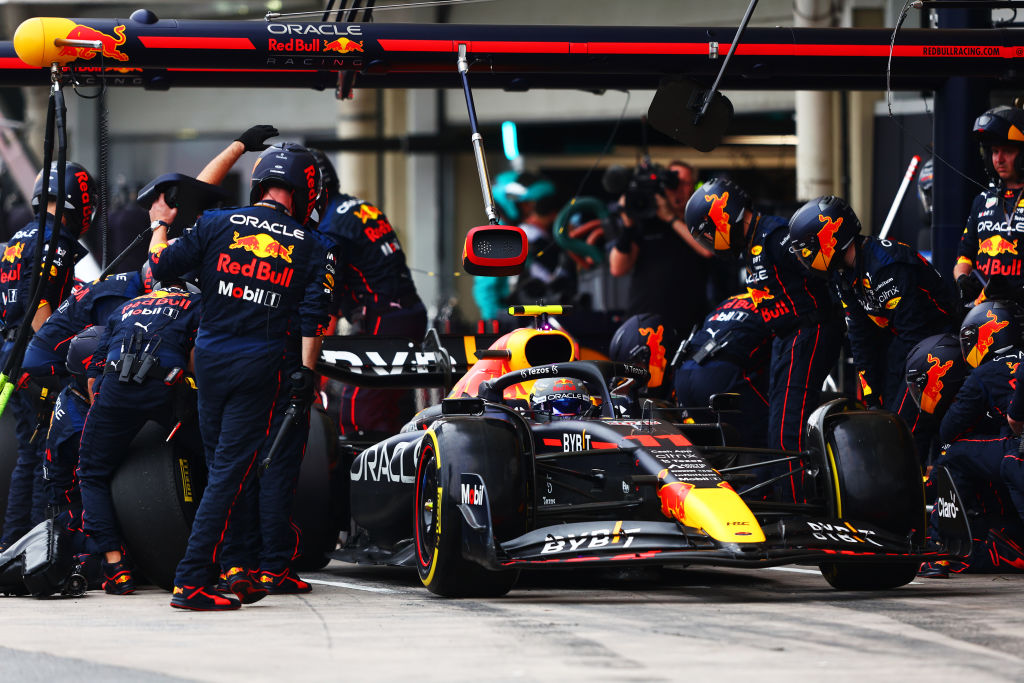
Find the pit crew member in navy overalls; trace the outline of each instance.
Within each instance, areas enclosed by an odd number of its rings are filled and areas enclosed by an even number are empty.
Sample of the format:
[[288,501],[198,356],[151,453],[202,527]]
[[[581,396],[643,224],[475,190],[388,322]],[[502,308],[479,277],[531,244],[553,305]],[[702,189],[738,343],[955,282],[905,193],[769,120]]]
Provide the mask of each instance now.
[[845,200],[834,196],[823,196],[806,203],[790,220],[790,232],[795,254],[812,274],[829,276],[843,305],[852,355],[861,380],[861,388],[866,404],[883,407],[900,415],[913,432],[922,464],[926,461],[934,423],[922,415],[911,397],[905,381],[907,356],[913,347],[928,336],[951,331],[954,325],[951,313],[953,305],[946,295],[947,290],[938,273],[921,255],[903,243],[861,235],[861,222]]
[[676,371],[674,380],[676,399],[681,406],[696,409],[709,406],[712,394],[735,393],[740,395],[740,415],[725,415],[721,418],[736,430],[740,445],[750,447],[765,447],[768,433],[768,374],[773,339],[770,326],[759,314],[749,294],[739,294],[728,298],[716,306],[685,344],[681,364]]
[[[151,243],[151,261],[155,278],[174,276],[196,269],[206,294],[195,352],[200,422],[209,471],[208,483],[195,517],[185,556],[178,565],[171,606],[196,610],[237,610],[240,600],[216,594],[221,545],[234,505],[255,472],[261,448],[273,433],[275,415],[282,415],[291,392],[311,400],[321,335],[326,333],[334,273],[333,260],[304,225],[310,218],[320,191],[320,176],[313,156],[301,146],[285,143],[262,152],[252,171],[250,195],[252,206],[205,212],[182,238],[165,248],[166,229],[157,223]],[[277,478],[283,499],[277,510],[261,509],[260,531],[265,545],[282,547],[275,537],[292,535],[287,522],[299,463],[283,458],[263,478]],[[249,603],[267,594],[266,583],[299,585],[286,564],[282,567],[261,566],[259,581],[241,581],[236,594]],[[151,218],[169,223],[176,213],[160,198],[152,205]],[[289,387],[289,357],[302,360],[298,380]]]
[[[419,297],[396,233],[381,210],[368,202],[340,192],[337,173],[327,156],[317,149],[314,153],[323,177],[327,209],[318,229],[333,242],[338,274],[332,310],[352,323],[357,334],[403,336],[418,342],[425,336],[427,323],[425,307]],[[344,436],[391,436],[414,414],[411,391],[366,388],[329,381],[332,414],[338,414],[340,433]]]
[[89,370],[93,400],[82,434],[78,470],[84,513],[84,528],[91,537],[97,551],[106,555],[102,566],[106,593],[122,595],[134,592],[135,586],[129,569],[123,560],[121,540],[111,498],[110,483],[117,468],[128,454],[128,445],[147,421],[153,420],[165,427],[170,435],[178,419],[175,413],[175,393],[188,368],[199,322],[200,295],[191,293],[182,283],[171,283],[123,303],[109,317]]
[[993,275],[1004,275],[1017,290],[1024,286],[1022,267],[1024,260],[1024,194],[1024,110],[1014,106],[999,106],[984,112],[974,123],[973,133],[981,144],[981,156],[992,184],[974,199],[960,243],[953,275],[963,300],[970,304],[982,293],[982,280],[971,274],[975,269],[987,279]]
[[[5,339],[0,363],[6,363],[18,329],[26,315],[30,316],[33,330],[38,330],[58,305],[71,293],[74,282],[74,264],[88,252],[76,241],[90,226],[96,208],[96,185],[91,176],[82,166],[72,162],[66,164],[65,190],[63,218],[50,271],[46,276],[44,287],[38,308],[30,313],[24,309],[32,300],[32,272],[44,262],[52,233],[57,193],[57,164],[53,162],[46,178],[50,200],[47,207],[39,207],[44,178],[42,174],[36,179],[32,202],[37,217],[40,210],[46,211],[42,261],[35,260],[39,221],[35,219],[11,237],[0,259],[0,321]],[[0,549],[21,536],[43,518],[46,499],[41,484],[43,439],[31,440],[37,426],[36,397],[29,396],[27,391],[15,391],[10,400],[15,414],[18,445],[18,460],[12,472]]]
[[[768,395],[769,411],[767,442],[769,447],[796,450],[804,449],[804,426],[811,411],[818,407],[821,388],[838,356],[841,343],[841,333],[835,319],[827,284],[810,277],[792,253],[785,220],[777,216],[766,215],[754,210],[749,194],[728,179],[714,178],[705,183],[691,198],[686,207],[686,221],[694,235],[716,254],[742,256],[746,269],[746,286],[754,307],[775,335],[772,345]],[[789,496],[798,497],[798,481],[789,482]]]

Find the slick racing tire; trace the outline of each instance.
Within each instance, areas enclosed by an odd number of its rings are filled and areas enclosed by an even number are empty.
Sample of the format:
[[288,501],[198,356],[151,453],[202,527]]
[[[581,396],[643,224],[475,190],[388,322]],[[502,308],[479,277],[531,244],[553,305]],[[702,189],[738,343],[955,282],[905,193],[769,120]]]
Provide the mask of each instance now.
[[189,427],[185,424],[169,445],[166,441],[167,429],[154,422],[148,422],[135,438],[129,448],[129,455],[116,472],[111,483],[111,491],[116,515],[128,555],[136,567],[154,584],[169,591],[172,587],[176,566],[184,554],[194,517],[205,485],[206,473],[205,459],[200,449],[186,447],[182,432]]
[[463,473],[475,473],[483,479],[496,542],[516,537],[525,532],[529,494],[520,439],[512,425],[507,422],[483,418],[452,418],[434,423],[420,442],[415,486],[414,537],[418,574],[423,584],[434,594],[445,597],[498,597],[507,593],[518,579],[518,570],[491,570],[463,556],[463,515],[458,506],[463,503]]
[[4,521],[7,505],[10,481],[18,457],[17,448],[18,442],[15,430],[16,424],[13,409],[4,411],[0,418],[0,534],[2,534]]
[[326,566],[330,559],[329,554],[336,548],[339,531],[332,493],[334,488],[332,482],[338,474],[338,458],[336,454],[337,435],[335,427],[322,409],[317,408],[310,411],[309,436],[296,488],[292,516],[294,523],[301,529],[302,553],[294,562],[295,568],[301,571],[316,570]]
[[[831,513],[835,518],[862,521],[920,544],[923,540],[925,525],[925,503],[920,467],[910,432],[899,417],[886,411],[859,411],[842,412],[826,419],[825,470],[831,484]],[[916,575],[919,562],[822,562],[819,566],[821,573],[831,586],[840,590],[885,590],[908,584]]]

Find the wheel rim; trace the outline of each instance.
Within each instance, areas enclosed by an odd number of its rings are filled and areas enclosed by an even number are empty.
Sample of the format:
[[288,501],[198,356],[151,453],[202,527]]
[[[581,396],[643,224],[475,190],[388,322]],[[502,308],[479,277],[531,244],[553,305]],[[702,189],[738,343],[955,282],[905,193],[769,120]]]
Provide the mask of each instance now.
[[420,566],[427,567],[431,565],[436,545],[436,527],[438,495],[436,457],[433,446],[428,443],[421,451],[417,472],[415,505],[416,503],[416,542],[418,559]]

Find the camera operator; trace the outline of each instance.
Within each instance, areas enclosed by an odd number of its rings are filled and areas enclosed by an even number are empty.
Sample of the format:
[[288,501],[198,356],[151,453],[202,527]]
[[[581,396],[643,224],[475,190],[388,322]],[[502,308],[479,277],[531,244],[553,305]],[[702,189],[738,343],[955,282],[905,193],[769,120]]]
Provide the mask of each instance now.
[[629,177],[627,169],[613,166],[606,171],[603,181],[606,191],[621,191],[619,221],[623,229],[608,256],[611,275],[618,277],[630,275],[628,314],[651,313],[661,314],[668,325],[678,330],[689,330],[707,314],[706,283],[708,272],[707,260],[712,254],[692,237],[682,217],[687,202],[693,191],[695,176],[694,168],[682,162],[673,161],[667,170],[645,159]]

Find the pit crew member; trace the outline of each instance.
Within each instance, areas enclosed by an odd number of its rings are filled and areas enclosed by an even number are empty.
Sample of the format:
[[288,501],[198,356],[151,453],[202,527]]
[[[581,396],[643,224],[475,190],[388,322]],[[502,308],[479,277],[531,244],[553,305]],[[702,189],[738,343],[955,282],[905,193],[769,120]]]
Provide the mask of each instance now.
[[[322,185],[314,157],[303,147],[288,143],[263,151],[252,170],[249,207],[203,212],[193,229],[166,247],[166,228],[155,221],[170,222],[176,214],[160,197],[150,210],[154,223],[150,258],[155,278],[171,277],[197,269],[209,305],[204,306],[194,354],[199,391],[200,424],[209,471],[208,483],[197,511],[185,556],[178,565],[171,605],[178,608],[208,611],[238,609],[240,600],[216,594],[220,548],[236,500],[251,483],[261,448],[281,418],[289,396],[288,380],[292,359],[301,359],[296,390],[310,394],[313,390],[313,369],[319,354],[320,336],[327,331],[334,273],[333,259],[304,226],[309,220]],[[291,497],[299,464],[296,458],[280,458],[263,479],[273,481],[282,498],[278,506],[261,508],[260,532],[265,547],[279,549],[287,545]],[[291,575],[286,559],[277,566],[261,563],[259,580],[244,582],[237,590],[248,603],[265,595],[267,583],[276,588],[290,584],[308,591],[308,586]]]
[[[0,324],[4,338],[0,363],[6,363],[19,327],[26,315],[30,317],[32,330],[38,330],[48,318],[55,307],[69,295],[74,284],[74,266],[87,252],[77,241],[90,227],[96,207],[96,183],[86,169],[76,163],[68,162],[65,167],[65,191],[62,219],[50,273],[39,273],[44,288],[37,310],[29,312],[24,309],[32,300],[32,275],[44,263],[52,234],[57,203],[57,163],[53,162],[44,179],[42,171],[34,185],[32,205],[37,217],[11,237],[0,259]],[[43,518],[45,498],[41,485],[42,463],[42,440],[31,441],[37,425],[37,410],[34,399],[26,392],[16,391],[10,400],[15,414],[18,458],[11,477],[0,549],[20,537]],[[36,261],[39,211],[45,211],[44,248],[40,261]],[[49,202],[44,208],[39,205],[43,182],[47,183]]]
[[988,278],[994,275],[1006,276],[1017,290],[1024,286],[1022,263],[1024,254],[1024,185],[1024,110],[1014,106],[999,106],[984,112],[974,123],[973,134],[979,140],[982,158],[992,184],[974,199],[960,243],[953,275],[963,300],[967,303],[973,302],[982,293],[982,281],[971,274],[974,269]]
[[864,400],[870,405],[880,406],[899,414],[913,431],[922,463],[926,461],[934,423],[921,413],[909,395],[905,379],[907,358],[910,350],[926,337],[953,330],[952,302],[947,300],[946,290],[940,276],[922,256],[905,244],[862,235],[860,221],[846,201],[836,196],[823,196],[808,202],[795,213],[789,224],[794,253],[811,274],[829,277],[843,305],[853,360],[859,374]]
[[686,217],[694,236],[720,256],[740,256],[746,268],[746,287],[754,308],[775,336],[772,342],[768,397],[769,410],[767,447],[802,450],[805,420],[819,402],[820,390],[839,353],[841,333],[834,321],[832,301],[826,283],[810,277],[792,253],[789,236],[784,219],[755,211],[748,193],[729,179],[715,178],[705,183],[687,204]]
[[124,559],[109,485],[116,470],[128,452],[128,445],[147,421],[153,420],[165,427],[170,435],[180,417],[175,414],[175,395],[188,367],[198,327],[201,296],[191,293],[181,282],[172,282],[122,304],[109,316],[89,370],[92,403],[83,428],[79,455],[78,474],[84,511],[84,527],[99,553],[103,553],[104,590],[109,594],[124,595],[133,593],[136,585]]
[[[348,320],[357,335],[394,335],[419,340],[425,336],[427,323],[426,310],[418,295],[398,237],[384,213],[371,203],[340,191],[337,173],[327,156],[318,150],[313,150],[323,179],[326,202],[326,211],[318,229],[332,242],[338,275],[332,309]],[[410,391],[358,387],[333,381],[328,383],[331,414],[337,414],[340,432],[343,436],[366,435],[385,437],[399,430],[415,411]]]

